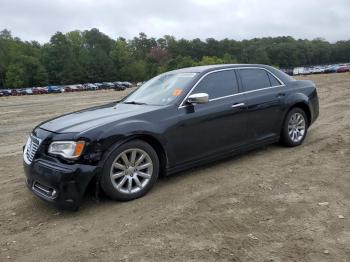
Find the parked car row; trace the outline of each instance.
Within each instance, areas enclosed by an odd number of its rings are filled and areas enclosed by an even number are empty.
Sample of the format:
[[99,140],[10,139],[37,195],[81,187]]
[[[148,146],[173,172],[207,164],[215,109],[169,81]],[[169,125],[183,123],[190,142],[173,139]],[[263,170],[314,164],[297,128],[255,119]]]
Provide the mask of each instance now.
[[35,94],[33,89],[31,88],[23,88],[21,89],[0,89],[0,96],[15,96],[26,95],[30,95]]
[[331,73],[339,73],[350,72],[350,64],[337,64],[333,65],[314,66],[310,67],[296,67],[292,70],[293,69],[285,69],[284,71],[289,74],[292,75],[307,75],[312,74]]
[[0,96],[12,96],[29,95],[33,95],[53,93],[73,92],[84,91],[92,91],[104,89],[113,89],[117,91],[121,91],[134,86],[129,82],[123,82],[118,81],[114,82],[90,83],[81,84],[67,85],[63,85],[59,86],[51,85],[44,87],[20,88],[22,89],[0,89]]

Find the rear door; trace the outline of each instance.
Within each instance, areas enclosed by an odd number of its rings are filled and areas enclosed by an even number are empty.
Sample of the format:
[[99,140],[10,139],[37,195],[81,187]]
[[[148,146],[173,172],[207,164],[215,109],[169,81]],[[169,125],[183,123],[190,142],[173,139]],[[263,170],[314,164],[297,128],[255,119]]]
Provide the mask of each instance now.
[[250,141],[263,140],[270,137],[279,136],[281,129],[281,124],[283,113],[283,102],[285,95],[284,91],[285,87],[278,79],[265,69],[257,68],[246,68],[238,70],[241,82],[242,91],[245,95],[246,116],[247,124],[247,135]]

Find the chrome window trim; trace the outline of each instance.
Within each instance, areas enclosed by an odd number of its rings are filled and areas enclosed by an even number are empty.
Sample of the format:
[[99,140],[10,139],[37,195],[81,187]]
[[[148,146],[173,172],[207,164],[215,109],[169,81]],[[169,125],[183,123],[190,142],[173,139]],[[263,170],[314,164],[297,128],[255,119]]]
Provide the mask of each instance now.
[[277,79],[281,84],[281,85],[267,87],[254,90],[247,91],[225,96],[220,97],[211,99],[209,99],[209,102],[224,99],[230,97],[241,95],[254,92],[280,87],[285,86],[284,82],[269,70],[265,68],[259,67],[240,67],[236,68],[229,68],[219,69],[208,72],[199,79],[196,83],[190,90],[180,104],[179,108],[177,109],[183,108],[188,106],[190,105],[184,105],[186,99],[190,96],[192,92],[205,77],[210,74],[218,72],[233,70],[252,69],[259,69],[267,71],[269,73]]

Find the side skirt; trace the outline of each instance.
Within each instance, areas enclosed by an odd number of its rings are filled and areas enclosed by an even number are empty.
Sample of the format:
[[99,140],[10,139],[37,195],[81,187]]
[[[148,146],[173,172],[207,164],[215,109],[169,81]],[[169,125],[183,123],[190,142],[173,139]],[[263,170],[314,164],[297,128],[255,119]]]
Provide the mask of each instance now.
[[222,159],[245,153],[264,146],[278,142],[280,138],[279,136],[274,136],[268,138],[261,141],[256,142],[253,144],[246,145],[238,148],[218,154],[213,155],[194,161],[184,164],[172,167],[173,168],[168,168],[166,171],[166,176],[170,175],[195,167]]

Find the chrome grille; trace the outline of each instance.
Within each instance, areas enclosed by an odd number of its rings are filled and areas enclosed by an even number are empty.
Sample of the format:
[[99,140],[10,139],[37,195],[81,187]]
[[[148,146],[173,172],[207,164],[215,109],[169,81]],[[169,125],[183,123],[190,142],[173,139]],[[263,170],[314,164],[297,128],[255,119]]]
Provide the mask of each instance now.
[[32,162],[35,155],[40,145],[41,141],[41,140],[37,138],[32,135],[30,136],[29,137],[27,143],[24,150],[24,159],[27,164],[29,164]]

